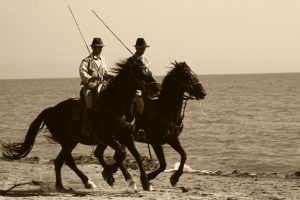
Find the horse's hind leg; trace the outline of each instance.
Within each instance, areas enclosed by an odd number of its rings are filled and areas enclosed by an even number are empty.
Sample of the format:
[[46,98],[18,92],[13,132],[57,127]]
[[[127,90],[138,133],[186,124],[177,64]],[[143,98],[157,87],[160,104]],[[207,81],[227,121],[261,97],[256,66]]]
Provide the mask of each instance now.
[[136,184],[132,178],[125,165],[124,164],[123,162],[119,167],[120,167],[120,171],[121,170],[124,177],[128,185],[128,187],[134,189],[132,190],[137,190],[137,188]]
[[66,153],[64,149],[62,149],[57,157],[54,162],[55,167],[56,181],[56,189],[59,191],[66,191],[66,190],[63,186],[61,178],[61,169],[65,161],[65,153]]
[[158,159],[160,166],[159,168],[148,174],[148,178],[149,180],[153,180],[155,178],[162,172],[166,169],[166,163],[163,147],[161,144],[152,144],[152,146]]
[[71,151],[69,151],[66,155],[66,165],[68,166],[79,176],[85,187],[85,188],[89,189],[97,187],[96,186],[93,182],[89,180],[87,176],[80,170],[78,168],[71,153]]
[[[117,171],[118,167],[121,169],[119,170],[121,170],[126,182],[127,182],[129,188],[132,188],[133,190],[137,190],[137,189],[136,185],[127,169],[124,164],[124,162],[120,162],[118,166],[117,163],[107,166],[111,168],[111,172],[114,173]],[[119,151],[115,151],[114,158],[114,160],[123,159],[125,159],[122,157],[124,154],[121,155]],[[122,146],[122,149],[126,150],[125,146]],[[126,153],[125,151],[125,155],[126,157]]]
[[186,153],[182,147],[178,138],[175,138],[168,142],[174,150],[175,150],[180,154],[181,158],[180,165],[177,171],[171,176],[170,181],[172,186],[175,186],[183,172],[185,161],[186,163],[187,157]]

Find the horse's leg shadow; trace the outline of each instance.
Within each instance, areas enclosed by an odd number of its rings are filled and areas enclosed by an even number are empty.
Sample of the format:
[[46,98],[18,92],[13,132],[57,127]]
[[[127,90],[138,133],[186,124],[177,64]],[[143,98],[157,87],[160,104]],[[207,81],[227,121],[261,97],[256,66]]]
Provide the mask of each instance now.
[[179,139],[177,138],[175,138],[168,142],[172,148],[180,154],[181,158],[180,165],[177,171],[176,170],[172,176],[171,175],[170,181],[172,186],[175,186],[179,180],[179,179],[183,172],[185,161],[186,163],[187,157],[186,153],[181,145]]

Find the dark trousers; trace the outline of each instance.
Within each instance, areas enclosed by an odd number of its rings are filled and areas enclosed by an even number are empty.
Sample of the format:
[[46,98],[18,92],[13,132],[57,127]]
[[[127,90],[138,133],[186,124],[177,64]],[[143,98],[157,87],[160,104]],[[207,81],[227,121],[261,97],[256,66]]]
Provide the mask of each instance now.
[[133,102],[135,106],[136,113],[138,114],[142,114],[144,110],[144,101],[142,96],[136,95]]

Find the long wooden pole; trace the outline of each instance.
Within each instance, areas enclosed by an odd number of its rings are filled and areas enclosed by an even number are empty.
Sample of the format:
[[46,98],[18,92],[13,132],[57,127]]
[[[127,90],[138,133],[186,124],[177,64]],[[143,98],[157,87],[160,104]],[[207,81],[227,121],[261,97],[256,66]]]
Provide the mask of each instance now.
[[[134,54],[122,41],[109,27],[97,14],[94,10],[91,10],[95,15],[103,24],[116,38],[133,56]],[[147,144],[148,145],[148,149],[151,160],[152,160],[152,156],[150,148],[150,146],[151,145]]]
[[118,40],[133,56],[134,54],[133,53],[121,40],[108,26],[97,14],[95,11],[91,10],[95,15],[104,25]]
[[87,44],[82,33],[80,28],[74,15],[69,5],[68,6],[68,7],[76,24],[77,27],[82,38],[89,53],[90,55],[91,53]]

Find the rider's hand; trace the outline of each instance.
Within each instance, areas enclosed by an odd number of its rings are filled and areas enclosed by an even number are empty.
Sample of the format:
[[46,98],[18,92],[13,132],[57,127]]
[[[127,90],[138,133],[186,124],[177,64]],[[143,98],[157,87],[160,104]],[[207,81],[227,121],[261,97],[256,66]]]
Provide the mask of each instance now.
[[97,81],[92,80],[88,82],[88,86],[91,88],[93,88],[97,86]]
[[103,81],[103,77],[101,76],[99,76],[98,75],[97,80],[102,83]]
[[113,75],[106,73],[105,73],[103,77],[104,80],[109,80],[113,78]]
[[92,76],[93,77],[95,78],[99,76],[98,72],[97,71],[93,71]]

